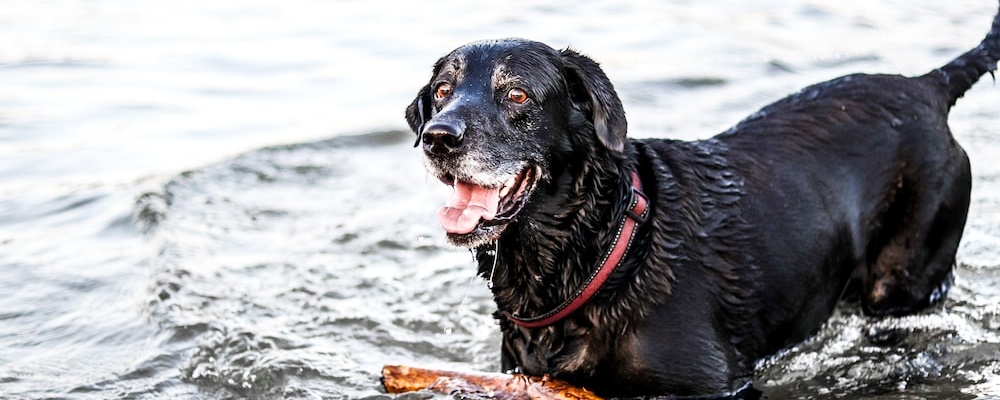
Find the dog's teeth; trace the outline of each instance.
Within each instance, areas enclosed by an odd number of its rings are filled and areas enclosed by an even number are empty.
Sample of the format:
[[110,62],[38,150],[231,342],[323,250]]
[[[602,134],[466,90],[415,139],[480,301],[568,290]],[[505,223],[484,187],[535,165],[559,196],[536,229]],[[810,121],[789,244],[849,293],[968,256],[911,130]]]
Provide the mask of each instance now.
[[500,190],[499,194],[501,198],[505,197],[515,185],[517,177],[515,176],[503,184],[502,188]]

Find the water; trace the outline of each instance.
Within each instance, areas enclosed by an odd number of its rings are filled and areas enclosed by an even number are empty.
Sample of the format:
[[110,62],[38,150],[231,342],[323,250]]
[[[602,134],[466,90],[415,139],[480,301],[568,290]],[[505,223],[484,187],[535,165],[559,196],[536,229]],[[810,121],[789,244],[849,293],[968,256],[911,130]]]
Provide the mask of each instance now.
[[[0,397],[33,399],[188,398],[383,398],[376,377],[386,362],[469,370],[496,370],[499,340],[485,283],[473,280],[471,255],[445,245],[433,214],[444,199],[440,183],[424,174],[401,111],[428,76],[432,61],[462,43],[483,38],[521,36],[583,51],[601,62],[623,96],[633,137],[703,138],[721,131],[761,106],[808,84],[854,71],[921,74],[980,41],[997,6],[990,0],[931,1],[741,1],[718,5],[680,0],[638,5],[607,1],[516,1],[474,6],[455,0],[420,3],[285,1],[0,1],[0,297]],[[960,252],[957,284],[945,305],[915,316],[874,321],[845,306],[816,337],[760,365],[758,387],[771,398],[985,399],[1000,397],[1000,166],[992,160],[1000,150],[1000,90],[986,78],[952,112],[952,128],[972,159],[975,178],[971,213]]]

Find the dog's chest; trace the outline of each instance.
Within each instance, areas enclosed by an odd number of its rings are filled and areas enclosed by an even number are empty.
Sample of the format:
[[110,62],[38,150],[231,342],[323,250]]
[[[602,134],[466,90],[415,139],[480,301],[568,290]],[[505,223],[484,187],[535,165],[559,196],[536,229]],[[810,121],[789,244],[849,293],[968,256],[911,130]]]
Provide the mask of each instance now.
[[588,332],[580,336],[566,335],[549,328],[550,332],[524,332],[516,328],[504,332],[504,355],[509,358],[504,368],[517,368],[516,372],[539,376],[546,375],[561,379],[592,390],[619,390],[623,387],[639,390],[646,387],[655,387],[656,375],[649,368],[646,362],[645,355],[638,351],[638,338],[635,334],[611,335]]
[[574,330],[560,329],[563,327],[549,327],[541,329],[524,329],[515,327],[504,332],[504,347],[514,363],[522,372],[534,375],[542,375],[547,374],[554,375],[566,373],[575,374],[587,371],[592,371],[599,363],[608,349],[599,349],[594,340],[585,333]]
[[634,339],[633,335],[617,335],[613,338],[590,330],[555,327],[540,329],[522,329],[517,327],[504,330],[503,335],[505,354],[521,372],[533,375],[542,375],[547,374],[557,377],[597,378],[610,365],[620,365],[622,359],[637,360],[638,356],[632,352]]

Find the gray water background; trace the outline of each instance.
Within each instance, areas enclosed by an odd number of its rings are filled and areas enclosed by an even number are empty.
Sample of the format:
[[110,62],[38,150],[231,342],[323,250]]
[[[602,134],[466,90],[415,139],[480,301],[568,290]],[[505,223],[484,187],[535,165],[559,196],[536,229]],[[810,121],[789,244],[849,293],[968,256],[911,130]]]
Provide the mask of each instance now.
[[[395,363],[457,369],[496,370],[498,334],[490,315],[494,307],[468,253],[445,245],[433,214],[444,198],[443,187],[424,173],[401,112],[427,78],[433,61],[454,47],[476,39],[519,36],[578,49],[600,61],[623,97],[632,137],[704,138],[722,131],[756,109],[806,85],[852,72],[924,73],[978,43],[997,7],[991,0],[753,1],[672,1],[629,3],[608,1],[408,2],[291,0],[287,1],[0,0],[0,397],[20,399],[206,398],[383,398],[377,379],[382,364]],[[951,126],[971,157],[975,174],[972,210],[960,252],[957,285],[944,305],[915,316],[875,321],[845,306],[816,337],[760,365],[757,385],[771,398],[983,399],[1000,397],[1000,103],[1000,89],[986,77],[953,109]]]

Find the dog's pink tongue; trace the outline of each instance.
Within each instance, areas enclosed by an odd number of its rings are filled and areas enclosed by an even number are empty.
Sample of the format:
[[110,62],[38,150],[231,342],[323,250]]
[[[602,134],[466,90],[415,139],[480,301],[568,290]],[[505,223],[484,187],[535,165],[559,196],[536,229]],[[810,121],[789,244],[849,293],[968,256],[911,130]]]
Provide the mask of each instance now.
[[499,189],[491,189],[463,182],[456,181],[454,185],[454,192],[445,205],[438,213],[439,221],[447,233],[464,234],[472,232],[476,227],[481,219],[489,220],[495,217],[499,204]]

